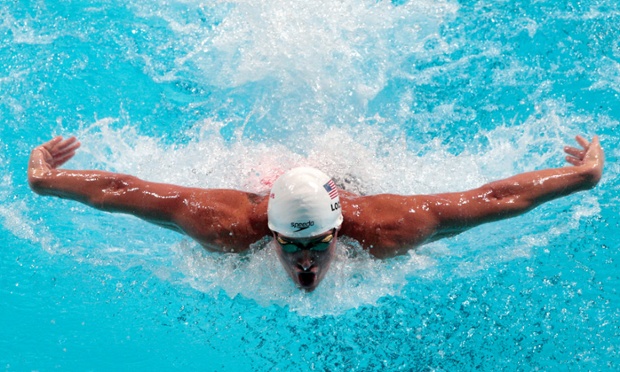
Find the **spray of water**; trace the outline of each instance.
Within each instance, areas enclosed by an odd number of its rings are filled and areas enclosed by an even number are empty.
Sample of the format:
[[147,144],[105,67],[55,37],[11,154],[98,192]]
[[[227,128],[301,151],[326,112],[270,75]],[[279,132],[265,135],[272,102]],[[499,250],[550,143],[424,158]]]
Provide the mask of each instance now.
[[[161,81],[185,79],[227,91],[225,101],[236,97],[248,101],[249,105],[232,109],[250,113],[238,119],[241,125],[252,123],[286,138],[293,134],[307,136],[307,130],[317,124],[350,125],[363,119],[369,102],[388,84],[389,79],[399,74],[400,67],[410,59],[422,54],[426,57],[444,52],[448,46],[439,39],[440,26],[457,11],[458,6],[450,2],[413,1],[397,6],[388,1],[287,1],[249,0],[215,2],[207,5],[202,2],[187,1],[168,7],[140,1],[132,4],[139,15],[164,21],[173,33],[174,45],[169,45],[175,58],[165,66],[155,65],[152,61],[161,61],[160,49],[151,49],[135,54],[147,63],[147,69],[154,79]],[[425,46],[429,40],[436,41],[437,47],[430,51]],[[186,10],[180,13],[179,6]]]

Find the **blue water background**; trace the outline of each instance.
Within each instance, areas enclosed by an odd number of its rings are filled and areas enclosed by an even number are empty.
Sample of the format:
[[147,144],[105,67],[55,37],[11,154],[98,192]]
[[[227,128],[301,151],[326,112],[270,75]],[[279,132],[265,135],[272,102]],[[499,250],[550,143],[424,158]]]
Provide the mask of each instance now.
[[[620,118],[620,8],[614,0],[603,1],[319,2],[110,1],[17,1],[0,4],[0,154],[2,177],[0,215],[0,368],[7,370],[100,370],[121,369],[288,370],[618,370],[620,342],[617,131]],[[199,262],[244,266],[243,259],[204,256],[180,236],[128,217],[106,215],[71,202],[32,195],[24,176],[30,149],[57,134],[79,134],[85,147],[72,166],[122,171],[150,179],[213,187],[254,188],[247,175],[263,172],[281,155],[285,166],[305,160],[359,181],[351,189],[366,192],[440,192],[470,187],[517,172],[562,165],[561,146],[577,134],[600,135],[608,159],[604,177],[598,188],[547,204],[517,219],[483,226],[407,257],[380,263],[362,257],[362,267],[378,268],[377,273],[361,272],[360,284],[332,299],[321,292],[297,298],[287,289],[253,296],[236,287],[258,288],[253,277],[262,273],[250,265],[240,272],[228,266],[221,273],[240,282],[212,279],[201,281],[201,273],[219,270]],[[393,275],[404,279],[384,286],[372,285],[372,275],[386,282]],[[187,151],[202,154],[200,159],[182,157]],[[246,164],[264,161],[257,171]],[[343,274],[347,283],[358,279]],[[210,164],[202,169],[191,162]]]

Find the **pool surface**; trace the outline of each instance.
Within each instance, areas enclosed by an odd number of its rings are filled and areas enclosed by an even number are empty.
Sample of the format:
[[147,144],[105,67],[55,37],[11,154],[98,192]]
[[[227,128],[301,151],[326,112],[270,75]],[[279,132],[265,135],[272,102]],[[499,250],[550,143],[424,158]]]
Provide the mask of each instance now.
[[[576,370],[620,370],[620,265],[618,148],[620,116],[620,7],[616,1],[392,1],[256,0],[234,1],[157,0],[39,1],[4,1],[0,6],[0,247],[0,370],[50,370],[363,371]],[[595,189],[552,201],[522,216],[482,226],[391,260],[374,260],[352,240],[341,239],[333,267],[317,290],[309,295],[294,288],[266,240],[257,242],[248,255],[207,253],[186,237],[148,224],[131,216],[102,213],[75,202],[34,195],[26,183],[27,159],[32,148],[56,135],[78,136],[83,146],[65,168],[100,169],[131,174],[148,180],[200,187],[266,192],[269,181],[293,166],[308,165],[323,169],[343,188],[360,193],[435,193],[468,189],[521,172],[564,165],[562,148],[579,134],[600,136],[607,160],[603,180]]]

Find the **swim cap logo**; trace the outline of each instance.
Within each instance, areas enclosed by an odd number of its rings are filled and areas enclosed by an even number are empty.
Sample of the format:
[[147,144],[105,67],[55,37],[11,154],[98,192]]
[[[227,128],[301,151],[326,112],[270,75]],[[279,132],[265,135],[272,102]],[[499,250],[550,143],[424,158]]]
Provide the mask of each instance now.
[[310,227],[314,226],[314,221],[309,221],[307,222],[301,222],[303,223],[296,222],[292,222],[291,225],[292,228],[295,228],[298,229],[293,232],[297,232],[302,231],[309,228]]

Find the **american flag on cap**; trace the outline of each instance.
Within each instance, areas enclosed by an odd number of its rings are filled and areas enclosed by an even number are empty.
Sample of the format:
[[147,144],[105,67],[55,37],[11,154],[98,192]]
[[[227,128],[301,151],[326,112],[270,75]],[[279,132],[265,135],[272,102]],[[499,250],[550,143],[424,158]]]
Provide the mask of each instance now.
[[334,182],[330,179],[327,183],[323,185],[323,186],[328,193],[331,199],[336,199],[334,198],[338,197],[338,193],[337,188]]

